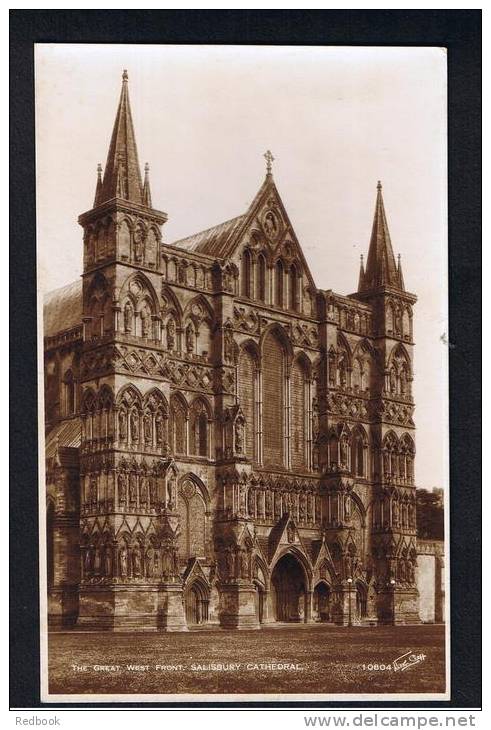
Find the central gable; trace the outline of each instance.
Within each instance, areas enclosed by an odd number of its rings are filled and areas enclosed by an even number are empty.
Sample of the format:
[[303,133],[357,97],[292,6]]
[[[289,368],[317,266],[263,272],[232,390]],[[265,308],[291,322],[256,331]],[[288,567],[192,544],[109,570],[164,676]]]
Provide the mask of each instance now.
[[315,284],[302,250],[275,184],[271,175],[267,175],[266,179],[240,223],[229,238],[226,248],[222,254],[227,257],[239,259],[245,247],[256,253],[262,252],[272,265],[279,257],[287,264],[297,261],[308,280],[311,287],[315,288]]
[[267,174],[266,179],[246,212],[242,215],[206,230],[175,242],[171,245],[222,259],[231,258],[239,262],[243,252],[247,248],[254,253],[262,253],[272,266],[279,258],[288,266],[295,262],[305,276],[313,292],[316,286],[303,253],[271,174]]

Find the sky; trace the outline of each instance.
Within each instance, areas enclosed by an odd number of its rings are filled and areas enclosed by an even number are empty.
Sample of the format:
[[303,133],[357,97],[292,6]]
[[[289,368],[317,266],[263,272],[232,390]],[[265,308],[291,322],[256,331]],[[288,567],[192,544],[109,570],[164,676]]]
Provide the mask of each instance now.
[[164,227],[164,242],[169,243],[244,213],[265,178],[264,151],[272,150],[274,179],[318,287],[346,295],[357,290],[360,254],[367,255],[378,179],[382,181],[386,212],[395,254],[401,253],[406,289],[418,295],[414,318],[415,359],[414,386],[417,453],[416,480],[419,487],[446,486],[448,453],[447,353],[446,52],[440,48],[233,46],[179,46],[40,44],[36,45],[36,132],[38,283],[41,293],[74,281],[82,272],[82,230],[77,223],[78,215],[92,208],[98,162],[104,165],[120,93],[122,70],[128,69],[130,98],[141,167],[149,162],[153,205],[170,216]]

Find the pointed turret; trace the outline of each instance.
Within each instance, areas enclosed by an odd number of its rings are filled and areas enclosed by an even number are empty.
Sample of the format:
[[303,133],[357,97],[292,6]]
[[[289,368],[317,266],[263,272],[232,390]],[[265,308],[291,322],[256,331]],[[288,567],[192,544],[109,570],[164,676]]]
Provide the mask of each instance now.
[[100,162],[97,167],[97,177],[96,190],[94,200],[94,207],[97,207],[102,201],[101,197],[102,195],[102,167]]
[[143,191],[134,130],[131,113],[128,90],[128,75],[125,69],[123,76],[121,95],[113,130],[100,193],[99,205],[113,198],[118,197],[139,204],[143,204]]
[[402,269],[401,258],[401,254],[398,254],[398,272],[399,284],[399,288],[404,291],[405,290],[403,274]]
[[364,285],[365,274],[364,267],[364,258],[362,253],[360,256],[360,269],[359,274],[358,291],[363,291]]
[[361,293],[382,287],[394,287],[403,290],[402,280],[397,269],[386,218],[383,200],[381,181],[377,183],[377,197],[366,269],[363,277],[362,286],[357,290]]
[[151,196],[150,184],[149,177],[149,165],[147,162],[145,165],[145,172],[143,190],[143,204],[150,208],[152,207]]

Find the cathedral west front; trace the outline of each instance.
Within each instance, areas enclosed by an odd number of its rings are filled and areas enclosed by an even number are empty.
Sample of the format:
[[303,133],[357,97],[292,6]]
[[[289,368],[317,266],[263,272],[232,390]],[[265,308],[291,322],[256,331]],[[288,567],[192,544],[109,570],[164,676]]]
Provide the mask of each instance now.
[[230,629],[256,628],[276,622],[379,625],[418,622],[414,401],[412,395],[414,294],[406,292],[400,260],[395,260],[385,213],[381,183],[377,184],[374,217],[366,264],[361,262],[356,292],[345,296],[319,287],[313,278],[273,179],[273,155],[266,153],[266,177],[244,214],[171,244],[162,239],[167,215],[153,205],[148,164],[141,171],[130,106],[126,71],[104,171],[99,165],[93,207],[78,218],[83,232],[83,270],[80,280],[47,295],[44,314],[48,608],[50,625],[96,629],[181,631],[208,624]]

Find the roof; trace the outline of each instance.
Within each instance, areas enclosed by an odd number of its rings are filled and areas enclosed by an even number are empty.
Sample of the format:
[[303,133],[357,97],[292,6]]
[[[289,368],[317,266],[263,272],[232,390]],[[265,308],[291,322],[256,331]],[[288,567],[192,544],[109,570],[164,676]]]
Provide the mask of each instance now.
[[175,241],[171,245],[188,250],[215,256],[221,256],[227,247],[227,243],[235,233],[246,217],[246,214],[239,216],[188,237]]
[[44,304],[44,336],[49,337],[61,332],[82,324],[82,280],[78,279],[72,283],[48,293],[45,297]]
[[45,452],[46,458],[51,458],[55,456],[59,447],[70,448],[79,448],[81,443],[81,419],[77,417],[66,420],[59,423],[50,430],[46,437],[45,444]]
[[396,266],[385,211],[382,193],[382,186],[379,180],[377,187],[377,196],[371,236],[367,261],[366,270],[361,265],[358,292],[366,292],[381,286],[391,286],[404,290],[402,276],[402,270]]
[[120,99],[112,134],[102,183],[97,186],[95,206],[99,205],[112,198],[119,197],[138,204],[143,204],[143,190],[135,136],[131,112],[128,89],[128,75],[124,70]]

